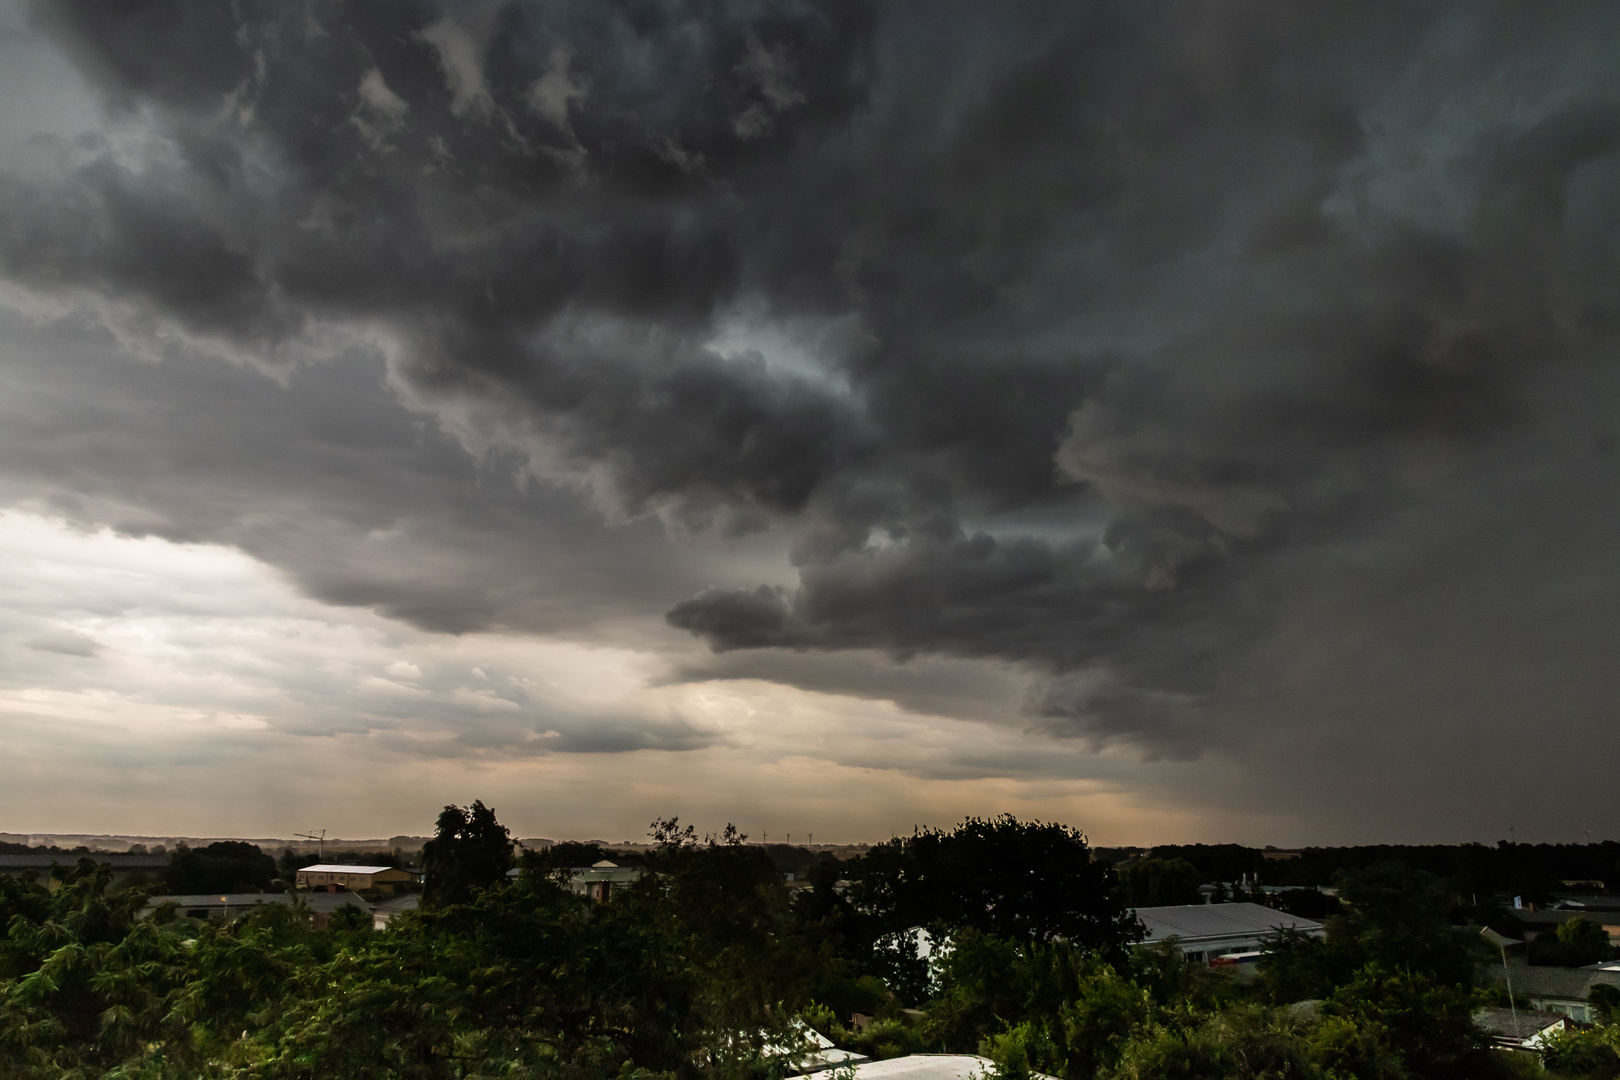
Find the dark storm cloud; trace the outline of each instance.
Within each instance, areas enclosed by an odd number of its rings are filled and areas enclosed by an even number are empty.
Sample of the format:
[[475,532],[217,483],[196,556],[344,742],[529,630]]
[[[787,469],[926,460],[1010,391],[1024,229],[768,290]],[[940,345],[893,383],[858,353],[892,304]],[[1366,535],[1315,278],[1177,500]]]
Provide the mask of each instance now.
[[[618,518],[656,514],[679,536],[781,529],[791,537],[797,588],[716,586],[670,606],[668,620],[718,649],[869,650],[1011,660],[1040,676],[1028,710],[1052,731],[1139,740],[1161,754],[1191,754],[1213,737],[1189,718],[1282,618],[1288,567],[1374,536],[1379,525],[1552,421],[1540,389],[1549,380],[1590,387],[1601,441],[1620,301],[1615,188],[1620,181],[1620,17],[1611,6],[1166,4],[811,4],[755,4],[38,5],[38,19],[150,145],[63,144],[56,182],[10,177],[0,189],[0,271],[29,291],[100,297],[133,327],[169,326],[286,376],[304,344],[340,325],[382,341],[397,391],[479,453],[519,457],[533,475],[577,484]],[[267,555],[326,595],[452,629],[526,624],[521,594],[418,595],[409,584],[292,544]],[[772,353],[783,326],[837,324],[809,371]],[[750,352],[715,344],[750,309],[773,327]],[[1517,464],[1556,470],[1558,453],[1542,448]]]

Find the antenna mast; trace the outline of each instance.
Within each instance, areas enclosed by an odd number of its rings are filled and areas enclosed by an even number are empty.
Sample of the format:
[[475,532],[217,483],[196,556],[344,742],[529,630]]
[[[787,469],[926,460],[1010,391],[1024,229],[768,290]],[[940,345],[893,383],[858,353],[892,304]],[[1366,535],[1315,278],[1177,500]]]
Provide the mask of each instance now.
[[322,828],[318,832],[294,833],[296,837],[302,838],[318,844],[318,860],[324,862],[324,837],[326,829]]

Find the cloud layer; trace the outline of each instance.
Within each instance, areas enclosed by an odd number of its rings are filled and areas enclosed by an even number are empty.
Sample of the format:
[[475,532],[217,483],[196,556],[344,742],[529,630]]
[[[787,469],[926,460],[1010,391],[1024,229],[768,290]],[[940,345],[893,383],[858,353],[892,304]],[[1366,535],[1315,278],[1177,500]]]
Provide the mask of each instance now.
[[[240,548],[326,603],[365,606],[423,632],[569,635],[659,655],[658,681],[748,679],[986,722],[985,774],[1007,732],[1160,761],[1251,761],[1250,772],[1208,769],[1207,799],[1310,802],[1284,775],[1321,775],[1338,741],[1376,747],[1392,728],[1429,732],[1418,760],[1454,759],[1451,797],[1479,801],[1471,745],[1504,738],[1548,708],[1583,738],[1606,740],[1604,644],[1615,632],[1616,335],[1620,328],[1620,17],[1610,5],[1394,4],[1294,10],[1261,3],[891,4],[774,2],[749,4],[185,5],[37,4],[28,24],[74,66],[14,75],[90,102],[43,118],[0,176],[0,241],[16,424],[0,434],[7,499],[88,525]],[[600,740],[650,747],[686,736],[602,721]],[[91,659],[98,645],[41,629],[33,650]],[[931,662],[958,673],[948,695],[915,672]],[[1438,700],[1473,702],[1452,721],[1435,720]],[[1412,636],[1420,597],[1433,636]]]

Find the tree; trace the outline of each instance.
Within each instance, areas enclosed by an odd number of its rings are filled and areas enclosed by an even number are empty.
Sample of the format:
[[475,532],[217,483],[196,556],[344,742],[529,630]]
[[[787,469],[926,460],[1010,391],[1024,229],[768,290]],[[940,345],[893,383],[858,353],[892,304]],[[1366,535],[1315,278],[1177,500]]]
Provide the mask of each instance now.
[[1346,912],[1327,921],[1329,948],[1354,958],[1357,965],[1376,962],[1391,970],[1420,971],[1443,983],[1458,985],[1472,981],[1473,959],[1465,938],[1451,927],[1449,914],[1455,900],[1451,891],[1436,875],[1388,860],[1339,877],[1339,896]]
[[478,800],[468,808],[446,805],[436,821],[435,836],[424,845],[422,860],[424,876],[423,905],[444,906],[468,902],[477,890],[487,888],[502,881],[514,862],[509,830],[497,822],[494,812]]
[[198,849],[179,847],[162,875],[165,887],[170,893],[191,894],[258,891],[270,886],[278,876],[276,860],[255,845],[240,841],[218,841]]
[[1164,859],[1149,857],[1120,865],[1116,870],[1124,903],[1131,908],[1195,903],[1199,900],[1198,887],[1203,881],[1201,874],[1192,864],[1181,858]]
[[1085,949],[1112,952],[1140,936],[1139,925],[1121,904],[1110,867],[1092,860],[1085,835],[1056,823],[1024,822],[1007,815],[993,819],[968,818],[952,832],[921,829],[873,848],[849,867],[854,906],[875,920],[876,936],[938,922],[950,927],[969,927],[1014,940],[1048,941],[1059,937]]
[[1583,916],[1572,919],[1559,925],[1556,931],[1556,938],[1561,948],[1563,962],[1566,966],[1581,967],[1607,958],[1610,953],[1608,933],[1600,924]]

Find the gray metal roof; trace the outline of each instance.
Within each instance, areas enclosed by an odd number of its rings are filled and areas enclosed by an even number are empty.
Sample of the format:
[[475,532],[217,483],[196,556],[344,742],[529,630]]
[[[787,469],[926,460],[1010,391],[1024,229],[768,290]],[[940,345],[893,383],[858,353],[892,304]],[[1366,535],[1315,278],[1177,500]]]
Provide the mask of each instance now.
[[[316,864],[299,868],[298,873],[316,872],[362,874],[374,874],[398,868],[387,866],[370,866],[335,864]],[[410,871],[401,871],[407,873]]]
[[1203,940],[1261,936],[1286,929],[1308,932],[1321,931],[1322,924],[1254,903],[1245,903],[1184,905],[1137,908],[1135,914],[1147,929],[1149,941],[1161,941],[1174,935],[1185,943]]
[[314,892],[297,894],[283,893],[202,894],[152,896],[147,902],[145,910],[151,910],[167,902],[175,902],[181,909],[202,909],[245,908],[263,904],[290,905],[296,901],[315,913],[328,914],[344,906],[355,906],[369,912],[373,907],[355,893],[326,893]]
[[1482,1029],[1491,1034],[1521,1040],[1528,1039],[1542,1032],[1566,1025],[1568,1018],[1560,1014],[1522,1009],[1514,1010],[1506,1008],[1482,1008],[1474,1013],[1474,1021]]
[[371,904],[372,910],[376,912],[398,913],[418,910],[422,896],[417,893],[403,893]]
[[1579,918],[1585,918],[1596,923],[1615,922],[1614,912],[1601,912],[1593,910],[1569,909],[1546,909],[1533,911],[1525,909],[1512,911],[1512,915],[1521,922],[1530,925],[1558,925]]
[[0,854],[0,869],[48,869],[54,864],[70,867],[75,866],[80,858],[87,858],[99,863],[110,865],[115,869],[162,869],[170,865],[170,856],[166,854],[88,853],[58,852],[53,853]]
[[155,908],[172,901],[183,908],[200,908],[247,907],[259,904],[289,904],[291,900],[290,894],[262,893],[216,894],[194,894],[162,895],[150,897],[145,905],[149,908]]
[[[1515,994],[1578,1001],[1588,1000],[1593,985],[1608,985],[1620,988],[1620,971],[1606,971],[1589,968],[1572,968],[1515,964],[1507,969]],[[1493,985],[1504,982],[1504,968],[1500,963],[1486,966],[1485,980]]]

